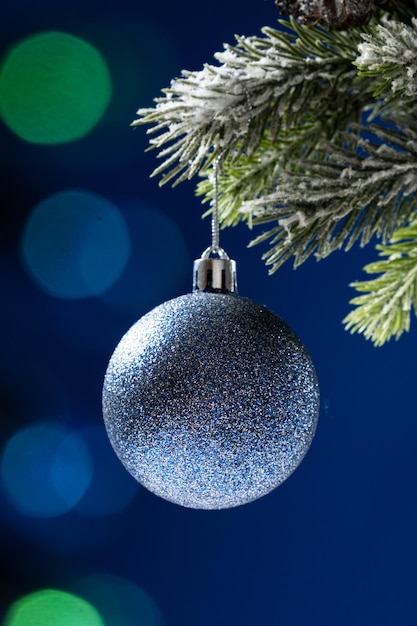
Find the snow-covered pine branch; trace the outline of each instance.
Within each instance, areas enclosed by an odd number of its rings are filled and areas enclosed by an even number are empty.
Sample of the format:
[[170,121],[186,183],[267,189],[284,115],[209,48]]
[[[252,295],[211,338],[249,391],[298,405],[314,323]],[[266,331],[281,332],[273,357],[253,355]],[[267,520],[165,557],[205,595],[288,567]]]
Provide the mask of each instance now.
[[[272,185],[273,191],[243,203],[240,210],[251,214],[254,225],[275,222],[273,228],[259,235],[251,245],[269,240],[271,247],[263,256],[272,274],[289,258],[294,255],[294,265],[298,266],[312,254],[318,259],[324,258],[337,249],[343,248],[347,250],[357,241],[365,246],[375,234],[384,241],[389,239],[395,230],[405,224],[415,210],[415,196],[417,189],[417,119],[409,118],[407,131],[374,125],[364,128],[353,129],[345,139],[350,142],[350,149],[325,142],[322,147],[320,158],[297,160],[293,168],[277,169],[277,177]],[[368,134],[368,139],[363,138],[364,133]]]
[[163,162],[152,174],[163,174],[161,184],[174,179],[176,183],[191,177],[209,165],[222,152],[222,159],[243,153],[251,154],[256,151],[265,133],[273,140],[281,130],[302,126],[306,112],[318,110],[326,122],[325,101],[345,98],[348,89],[355,91],[354,82],[356,71],[352,63],[356,57],[359,33],[329,33],[321,29],[298,25],[293,21],[286,23],[287,32],[263,28],[263,37],[237,37],[237,46],[226,45],[224,51],[214,55],[219,65],[207,65],[199,72],[183,71],[181,77],[172,81],[171,86],[164,91],[166,97],[156,98],[156,108],[138,109],[139,119],[132,124],[154,124],[148,132],[157,135],[150,140],[151,147],[157,148]]
[[413,17],[411,26],[397,21],[388,21],[384,24],[378,24],[371,34],[363,34],[364,41],[358,45],[359,55],[355,62],[359,70],[360,75],[376,78],[377,82],[374,88],[374,95],[378,97],[384,96],[386,105],[395,101],[415,101],[417,94],[417,20]]

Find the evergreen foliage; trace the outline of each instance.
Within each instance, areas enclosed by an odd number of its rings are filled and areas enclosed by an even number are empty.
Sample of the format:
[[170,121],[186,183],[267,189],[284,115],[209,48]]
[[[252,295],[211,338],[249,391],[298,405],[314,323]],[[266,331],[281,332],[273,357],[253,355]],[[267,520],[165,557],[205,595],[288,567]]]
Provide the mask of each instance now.
[[377,245],[380,254],[384,259],[365,266],[365,270],[371,274],[380,274],[376,279],[353,283],[356,289],[365,294],[356,297],[351,301],[358,306],[344,320],[347,328],[353,331],[363,332],[366,338],[371,339],[375,345],[380,346],[392,336],[399,337],[403,331],[409,329],[411,308],[417,309],[417,218],[410,225],[395,232],[388,245]]
[[345,319],[346,328],[358,332],[379,345],[409,329],[411,308],[417,309],[417,223],[415,201],[417,186],[417,38],[416,4],[406,0],[392,3],[391,12],[378,10],[367,25],[337,32],[300,24],[293,18],[279,23],[279,29],[264,28],[261,36],[237,37],[237,42],[215,55],[217,65],[207,65],[199,72],[184,71],[156,101],[156,107],[138,110],[139,118],[133,124],[152,124],[150,147],[157,149],[161,163],[153,173],[161,176],[161,185],[169,181],[175,184],[200,174],[197,192],[207,203],[213,196],[212,172],[214,160],[220,158],[218,189],[219,216],[223,227],[245,220],[251,228],[268,225],[249,245],[270,242],[264,258],[272,273],[292,256],[296,267],[313,254],[318,260],[338,249],[348,250],[357,241],[363,247],[375,237],[381,241],[376,248],[384,258],[363,268],[380,277],[352,285],[362,294],[351,301],[356,307]]

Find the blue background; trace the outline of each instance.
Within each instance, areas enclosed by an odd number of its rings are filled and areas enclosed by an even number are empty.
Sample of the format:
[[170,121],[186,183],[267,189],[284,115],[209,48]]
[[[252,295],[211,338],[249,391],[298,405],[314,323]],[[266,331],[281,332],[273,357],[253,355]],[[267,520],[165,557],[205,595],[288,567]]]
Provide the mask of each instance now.
[[[188,510],[164,501],[138,487],[120,467],[102,434],[101,387],[106,365],[119,339],[137,318],[160,302],[191,290],[191,263],[209,243],[210,223],[201,219],[202,210],[191,182],[176,188],[159,188],[156,180],[148,178],[156,163],[154,153],[145,153],[145,128],[130,129],[137,108],[148,105],[181,69],[198,70],[236,34],[257,35],[263,25],[274,26],[278,17],[272,0],[221,1],[199,4],[185,0],[151,3],[79,1],[64,3],[13,1],[3,7],[0,28],[3,54],[21,38],[51,29],[71,33],[98,47],[109,66],[114,90],[108,113],[93,131],[78,141],[53,147],[26,143],[1,125],[2,197],[0,240],[1,286],[0,427],[4,474],[6,448],[17,433],[45,422],[81,435],[90,455],[91,485],[76,505],[57,515],[30,515],[17,506],[3,482],[0,496],[1,606],[3,615],[17,598],[46,587],[73,591],[84,576],[111,575],[133,584],[154,599],[166,626],[254,625],[291,626],[411,626],[417,624],[416,568],[417,482],[415,375],[417,324],[401,340],[377,349],[361,337],[348,335],[341,324],[354,294],[348,283],[362,278],[362,266],[377,257],[373,247],[340,252],[317,264],[313,259],[295,271],[289,263],[270,278],[261,260],[262,246],[246,249],[253,234],[244,225],[222,232],[222,245],[238,263],[239,293],[269,306],[289,323],[304,342],[316,366],[321,388],[321,409],[318,430],[308,455],[288,481],[268,496],[240,508],[215,512]],[[129,225],[132,249],[139,260],[119,292],[78,299],[49,295],[34,282],[21,257],[22,236],[32,209],[46,198],[67,189],[80,189],[100,195],[118,207]],[[176,226],[177,248],[170,252],[171,234],[162,245],[149,214],[160,211]],[[119,605],[128,625],[151,626],[157,620],[140,616]],[[176,265],[175,254],[181,255],[175,280],[166,277],[164,250],[168,250],[166,267]],[[113,303],[126,291],[134,302],[124,307]],[[121,626],[122,620],[114,617],[106,626]],[[122,491],[127,497],[113,506]]]

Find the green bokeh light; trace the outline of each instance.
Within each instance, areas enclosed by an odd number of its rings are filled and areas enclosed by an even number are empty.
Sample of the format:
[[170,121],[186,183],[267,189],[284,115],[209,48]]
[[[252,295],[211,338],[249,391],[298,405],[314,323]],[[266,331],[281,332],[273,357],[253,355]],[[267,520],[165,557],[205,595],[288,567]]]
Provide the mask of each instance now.
[[78,596],[62,591],[50,589],[44,589],[23,597],[13,604],[6,616],[4,626],[105,626],[99,614],[93,606]]
[[99,52],[86,41],[65,33],[52,31],[35,35],[26,39],[13,47],[4,60],[0,74],[0,113],[6,125],[20,137],[29,142],[43,144],[54,144],[72,141],[83,137],[99,122],[109,103],[112,90],[110,75],[106,64]]

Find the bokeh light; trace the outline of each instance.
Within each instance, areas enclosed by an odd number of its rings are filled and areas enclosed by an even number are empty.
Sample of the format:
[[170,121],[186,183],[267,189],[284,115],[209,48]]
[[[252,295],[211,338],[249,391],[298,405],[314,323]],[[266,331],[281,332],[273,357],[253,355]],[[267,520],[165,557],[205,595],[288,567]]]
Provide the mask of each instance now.
[[125,470],[114,453],[109,441],[103,424],[99,426],[89,426],[80,431],[90,450],[93,464],[93,473],[91,482],[84,495],[75,508],[77,512],[91,516],[105,516],[120,513],[128,506],[141,488],[139,484]]
[[132,242],[132,253],[125,270],[120,278],[100,299],[113,310],[140,315],[165,300],[178,295],[178,291],[191,286],[191,267],[187,245],[180,229],[170,217],[155,207],[143,205],[129,207],[124,210],[124,215],[128,224]]
[[9,439],[3,451],[1,462],[1,478],[4,489],[17,510],[24,515],[35,517],[52,517],[64,514],[74,507],[88,488],[92,475],[92,464],[89,449],[81,436],[74,430],[52,423],[42,423],[20,430]]
[[112,89],[110,76],[106,63],[97,49],[85,41],[67,33],[50,31],[34,35],[20,42],[13,47],[5,58],[0,75],[0,112],[5,123],[21,138],[29,142],[43,144],[54,144],[72,141],[83,137],[99,122],[109,103]]
[[68,190],[47,198],[35,207],[26,224],[22,241],[22,254],[28,270],[37,283],[50,295],[63,298],[83,298],[97,295],[107,290],[123,271],[130,253],[130,241],[128,229],[122,214],[115,206],[101,196],[84,191]]
[[104,623],[96,609],[84,599],[63,591],[52,589],[44,589],[25,596],[16,601],[9,610],[5,619],[4,626],[104,626]]
[[164,622],[161,611],[156,603],[147,592],[129,580],[122,577],[104,573],[99,573],[82,577],[71,586],[70,590],[82,597],[95,606],[103,617],[106,626],[163,626]]

